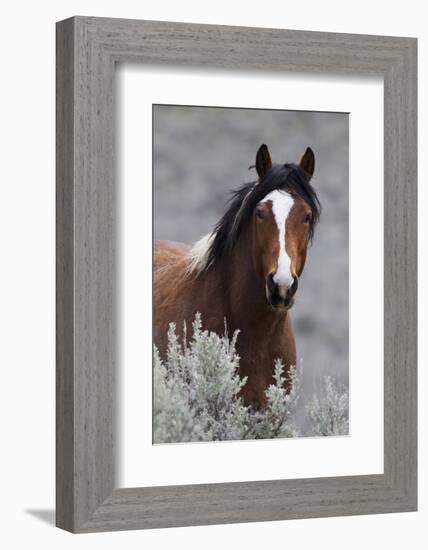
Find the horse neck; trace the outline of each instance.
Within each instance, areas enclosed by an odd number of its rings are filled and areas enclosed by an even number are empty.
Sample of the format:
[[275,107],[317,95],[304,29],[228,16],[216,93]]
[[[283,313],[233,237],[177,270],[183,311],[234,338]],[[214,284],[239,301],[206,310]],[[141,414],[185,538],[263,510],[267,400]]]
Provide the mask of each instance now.
[[284,324],[286,320],[287,312],[279,313],[271,308],[267,301],[265,291],[265,281],[256,271],[253,259],[253,246],[251,229],[249,227],[236,244],[232,253],[222,257],[209,273],[218,281],[220,278],[227,323],[231,330],[239,329],[249,336],[259,337],[261,335],[265,337],[274,338],[276,333],[282,337]]

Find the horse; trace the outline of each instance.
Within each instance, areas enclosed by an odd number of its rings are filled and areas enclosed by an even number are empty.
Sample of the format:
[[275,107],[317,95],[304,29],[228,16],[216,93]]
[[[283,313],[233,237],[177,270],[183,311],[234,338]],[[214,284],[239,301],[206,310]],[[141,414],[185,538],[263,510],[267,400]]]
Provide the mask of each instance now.
[[155,241],[153,260],[154,279],[153,304],[155,343],[162,357],[166,355],[168,326],[173,321],[179,331],[186,324],[188,333],[196,313],[200,312],[204,329],[224,335],[226,324],[228,332],[238,330],[237,351],[240,358],[239,375],[248,379],[240,392],[245,404],[261,409],[266,405],[266,389],[273,383],[274,363],[277,358],[284,364],[285,388],[289,392],[289,370],[296,365],[296,346],[289,311],[295,301],[299,279],[304,269],[308,246],[312,241],[315,227],[319,219],[321,207],[318,197],[310,182],[315,168],[315,157],[311,147],[307,148],[298,164],[273,164],[268,147],[262,143],[256,154],[255,168],[258,176],[257,180],[243,185],[232,193],[225,212],[212,231],[191,246],[173,241]]

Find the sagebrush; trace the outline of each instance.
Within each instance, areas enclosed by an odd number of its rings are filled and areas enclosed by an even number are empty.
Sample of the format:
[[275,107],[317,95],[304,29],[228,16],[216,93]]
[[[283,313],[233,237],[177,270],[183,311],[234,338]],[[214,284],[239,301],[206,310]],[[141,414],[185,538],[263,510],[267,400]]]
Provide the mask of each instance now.
[[[154,346],[153,443],[164,443],[194,441],[232,440],[290,437],[302,435],[342,435],[348,433],[348,395],[345,388],[336,386],[331,378],[325,380],[326,395],[314,395],[307,408],[311,424],[308,432],[303,434],[294,421],[293,416],[299,398],[300,374],[296,368],[291,368],[286,378],[283,364],[278,359],[274,366],[274,383],[266,389],[267,406],[261,411],[244,405],[238,394],[247,381],[239,376],[239,357],[236,352],[236,343],[239,336],[238,331],[229,338],[226,330],[223,336],[202,329],[201,316],[197,314],[194,321],[192,338],[188,340],[185,326],[183,339],[179,341],[175,325],[171,322],[168,334],[168,347],[165,362],[160,357],[158,351]],[[291,388],[288,394],[284,388],[285,384]]]
[[312,429],[310,435],[319,435],[324,436],[348,434],[349,428],[349,417],[348,413],[349,403],[349,397],[347,389],[343,386],[336,385],[330,376],[326,376],[323,380],[320,390],[314,395],[307,408]]

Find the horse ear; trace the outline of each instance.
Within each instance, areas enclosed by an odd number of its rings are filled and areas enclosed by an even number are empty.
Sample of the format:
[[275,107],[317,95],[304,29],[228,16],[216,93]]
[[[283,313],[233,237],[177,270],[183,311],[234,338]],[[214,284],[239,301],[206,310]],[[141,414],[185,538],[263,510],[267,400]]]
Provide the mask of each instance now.
[[305,152],[300,161],[300,167],[311,177],[312,177],[315,169],[315,157],[313,152],[311,148],[309,147],[308,147]]
[[256,159],[256,168],[259,178],[262,179],[270,169],[272,167],[272,163],[270,155],[268,148],[265,144],[262,144],[257,152]]

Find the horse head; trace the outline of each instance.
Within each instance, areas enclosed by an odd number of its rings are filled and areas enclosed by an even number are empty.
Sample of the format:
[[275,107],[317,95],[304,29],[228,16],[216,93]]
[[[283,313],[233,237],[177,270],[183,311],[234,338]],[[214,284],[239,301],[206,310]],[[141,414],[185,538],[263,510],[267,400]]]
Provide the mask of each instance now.
[[256,271],[264,279],[266,296],[269,303],[274,309],[289,309],[293,304],[298,285],[298,280],[303,271],[306,259],[307,248],[312,236],[314,227],[319,215],[319,204],[314,191],[309,183],[313,175],[315,167],[315,158],[312,150],[307,148],[298,165],[273,165],[267,146],[262,144],[257,153],[256,166],[259,179],[256,185],[270,189],[255,205],[251,221],[253,228],[253,260]]

